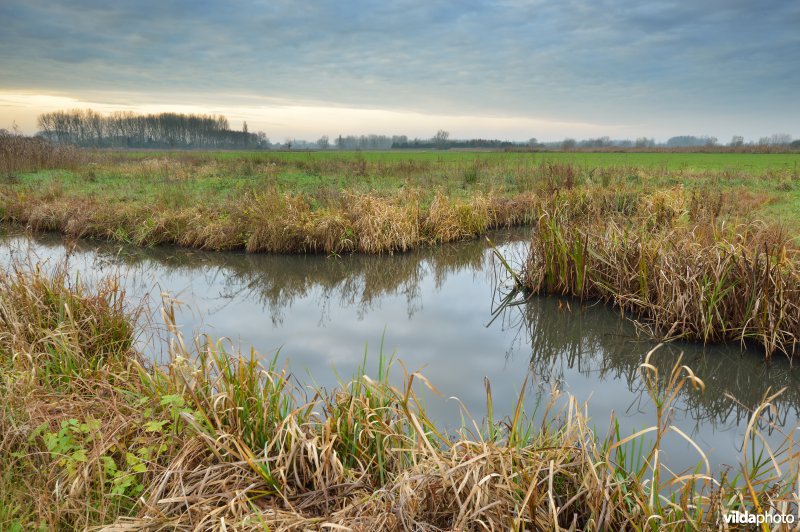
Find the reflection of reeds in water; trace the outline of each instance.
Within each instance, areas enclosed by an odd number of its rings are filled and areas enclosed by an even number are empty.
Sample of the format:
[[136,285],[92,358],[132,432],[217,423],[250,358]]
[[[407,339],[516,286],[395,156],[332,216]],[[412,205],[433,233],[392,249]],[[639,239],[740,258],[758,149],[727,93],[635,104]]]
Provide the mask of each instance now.
[[[201,272],[208,278],[222,278],[224,287],[222,298],[253,301],[263,306],[275,323],[281,323],[285,309],[298,299],[314,296],[322,310],[332,303],[345,307],[354,307],[362,317],[386,296],[405,295],[409,315],[413,314],[421,302],[420,283],[429,277],[439,289],[448,277],[464,269],[489,276],[491,272],[482,272],[488,263],[485,241],[472,241],[416,250],[400,255],[346,255],[339,257],[268,255],[188,251],[174,248],[141,248],[130,246],[123,248],[99,242],[73,242],[74,249],[96,254],[98,260],[124,265],[129,279],[137,278],[136,268],[163,267],[170,271]],[[523,232],[512,231],[493,234],[499,243],[522,238]],[[40,238],[39,242],[44,243],[53,240]]]
[[[524,343],[530,345],[532,373],[538,378],[553,385],[562,381],[568,370],[577,370],[580,374],[601,380],[618,379],[635,396],[644,392],[638,373],[643,352],[655,344],[637,335],[637,328],[628,320],[597,303],[588,306],[573,298],[533,297],[528,298],[524,305],[506,308],[505,327],[520,327],[519,335]],[[741,425],[747,421],[766,395],[779,390],[784,390],[775,401],[775,410],[767,413],[776,425],[783,426],[786,420],[800,418],[800,373],[784,360],[766,362],[753,351],[741,352],[735,347],[706,347],[692,342],[677,342],[665,345],[652,356],[650,361],[664,376],[680,356],[705,383],[705,393],[681,393],[678,407],[698,423],[710,423],[715,426]]]

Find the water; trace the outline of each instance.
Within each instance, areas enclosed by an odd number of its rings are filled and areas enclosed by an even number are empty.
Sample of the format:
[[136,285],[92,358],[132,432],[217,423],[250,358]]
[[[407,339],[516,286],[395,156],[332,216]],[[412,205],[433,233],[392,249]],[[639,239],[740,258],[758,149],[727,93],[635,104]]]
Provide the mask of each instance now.
[[[367,374],[376,376],[379,353],[395,356],[394,376],[399,379],[403,369],[422,372],[443,396],[421,387],[429,415],[448,428],[461,426],[462,405],[480,421],[486,411],[485,378],[491,385],[496,418],[513,413],[519,391],[528,382],[526,411],[540,416],[553,388],[566,392],[585,403],[596,429],[605,434],[612,414],[618,417],[623,435],[655,424],[655,408],[644,392],[638,367],[655,343],[638,333],[633,323],[608,307],[555,297],[535,297],[501,312],[492,320],[504,277],[484,241],[476,241],[390,256],[294,256],[211,253],[171,248],[142,249],[96,242],[64,243],[59,237],[8,233],[0,244],[0,265],[27,256],[51,265],[67,259],[70,270],[88,282],[107,274],[118,273],[131,301],[148,300],[156,324],[162,291],[180,301],[178,324],[188,337],[201,330],[248,350],[252,345],[266,361],[277,355],[303,385],[331,388],[354,375],[365,361]],[[682,389],[670,414],[674,423],[706,451],[714,469],[739,463],[744,432],[749,413],[770,390],[786,389],[760,424],[768,441],[777,442],[797,424],[800,401],[800,373],[781,357],[767,364],[758,351],[743,351],[737,346],[705,348],[698,344],[676,343],[659,348],[650,359],[665,374],[679,357],[706,383],[705,393]],[[700,457],[674,432],[664,440],[665,460],[675,471],[696,465]],[[519,265],[525,251],[525,230],[491,235],[503,254]],[[161,359],[161,343],[143,336],[139,344],[152,358]]]

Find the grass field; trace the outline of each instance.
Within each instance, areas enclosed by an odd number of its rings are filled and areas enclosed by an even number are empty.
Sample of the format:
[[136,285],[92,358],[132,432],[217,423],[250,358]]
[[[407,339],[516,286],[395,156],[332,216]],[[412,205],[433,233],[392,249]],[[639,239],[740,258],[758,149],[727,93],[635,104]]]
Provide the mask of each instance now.
[[694,172],[736,170],[757,174],[769,171],[787,171],[800,173],[800,153],[710,153],[688,152],[495,152],[487,151],[395,151],[367,151],[359,152],[323,151],[305,152],[301,151],[263,152],[243,151],[197,152],[175,151],[136,151],[116,152],[119,157],[134,159],[195,155],[200,159],[210,157],[220,160],[244,158],[273,161],[304,162],[337,159],[364,160],[370,163],[419,162],[440,164],[457,163],[471,163],[475,161],[524,163],[534,166],[543,162],[554,163],[567,163],[588,168],[624,167],[668,169],[673,171],[682,170]]
[[[0,528],[76,529],[114,523],[117,528],[237,529],[322,527],[452,529],[576,529],[715,528],[728,511],[787,512],[795,508],[798,459],[790,437],[782,448],[754,452],[759,440],[757,419],[770,409],[771,396],[754,412],[738,468],[715,475],[698,444],[686,442],[699,456],[694,471],[670,471],[661,461],[660,441],[667,432],[691,440],[670,424],[671,403],[681,390],[705,387],[686,366],[645,362],[640,368],[643,386],[658,409],[654,425],[628,437],[612,419],[608,433],[597,433],[578,404],[545,416],[551,422],[533,425],[520,406],[511,419],[494,420],[488,385],[486,418],[447,435],[429,420],[415,391],[430,384],[420,374],[407,375],[403,388],[389,386],[384,364],[373,380],[360,374],[334,390],[309,392],[274,365],[263,367],[255,357],[226,352],[209,337],[188,343],[178,335],[170,305],[164,308],[171,364],[149,365],[134,348],[136,314],[112,278],[92,290],[71,282],[67,274],[18,265],[14,272],[0,272],[0,464]],[[793,355],[800,332],[800,261],[797,254],[800,202],[797,155],[714,154],[480,153],[248,153],[67,151],[32,153],[5,161],[0,191],[0,211],[3,221],[77,237],[94,237],[143,245],[176,244],[190,247],[274,252],[385,253],[477,236],[495,226],[531,223],[536,226],[520,289],[603,299],[636,315],[657,335],[706,341],[759,342],[768,356],[781,350]]]
[[531,223],[556,196],[581,190],[589,193],[642,194],[677,187],[702,194],[720,195],[737,216],[758,217],[800,228],[800,178],[797,167],[799,154],[687,153],[581,153],[421,152],[194,152],[79,151],[66,160],[26,155],[14,169],[7,166],[0,188],[0,215],[4,221],[79,237],[96,237],[147,245],[167,243],[215,250],[228,249],[268,252],[374,253],[403,251],[420,246],[475,237],[494,227]]

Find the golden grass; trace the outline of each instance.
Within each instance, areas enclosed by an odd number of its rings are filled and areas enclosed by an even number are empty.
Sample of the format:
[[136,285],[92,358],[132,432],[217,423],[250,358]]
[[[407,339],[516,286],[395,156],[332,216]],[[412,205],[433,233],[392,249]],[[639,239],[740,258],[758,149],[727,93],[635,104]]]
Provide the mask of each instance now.
[[670,339],[678,338],[708,342],[754,342],[762,345],[767,357],[777,351],[794,355],[800,336],[800,259],[794,241],[780,227],[757,221],[736,223],[717,217],[720,211],[712,201],[701,201],[678,190],[660,191],[640,199],[628,213],[598,212],[575,215],[575,209],[557,207],[542,214],[533,232],[533,239],[524,274],[524,285],[529,291],[604,299],[631,313],[655,334]]
[[403,252],[425,245],[470,239],[494,228],[524,224],[531,219],[532,198],[509,200],[496,195],[477,194],[469,200],[449,199],[440,194],[426,208],[418,190],[411,190],[389,197],[371,193],[344,192],[340,200],[330,206],[313,209],[309,199],[300,194],[282,193],[272,189],[231,200],[220,206],[190,205],[180,207],[104,202],[99,199],[65,195],[56,187],[48,194],[5,191],[2,198],[4,206],[1,220],[26,226],[36,231],[54,231],[76,238],[100,238],[142,245],[172,244],[209,250],[226,250],[241,249],[251,252],[296,253],[338,253],[357,252],[371,254]]
[[[758,417],[775,397],[767,397],[750,424],[739,474],[714,474],[699,447],[670,423],[669,409],[681,389],[694,388],[702,394],[703,383],[679,361],[664,375],[646,356],[641,378],[657,410],[655,425],[625,437],[614,419],[607,435],[592,430],[584,407],[569,399],[559,411],[552,402],[540,425],[525,416],[523,395],[512,417],[493,421],[491,389],[487,386],[488,420],[465,426],[458,434],[444,434],[428,419],[415,391],[420,386],[434,389],[420,373],[406,374],[399,386],[390,385],[386,360],[374,380],[360,373],[334,391],[309,393],[273,363],[263,367],[256,354],[228,353],[208,337],[187,345],[176,329],[169,301],[162,312],[170,332],[168,366],[148,366],[131,348],[133,330],[125,325],[123,296],[112,281],[93,291],[69,283],[63,275],[20,270],[0,277],[0,427],[5,437],[0,444],[0,527],[70,529],[105,526],[111,529],[296,529],[301,528],[467,530],[503,529],[580,530],[664,528],[704,529],[721,527],[720,516],[731,510],[790,512],[797,501],[798,456],[790,438],[785,448],[767,449],[760,459],[748,451],[759,438]],[[672,472],[661,462],[660,441],[669,431],[683,437],[698,454],[697,470]],[[636,443],[651,435],[656,443],[635,453]]]

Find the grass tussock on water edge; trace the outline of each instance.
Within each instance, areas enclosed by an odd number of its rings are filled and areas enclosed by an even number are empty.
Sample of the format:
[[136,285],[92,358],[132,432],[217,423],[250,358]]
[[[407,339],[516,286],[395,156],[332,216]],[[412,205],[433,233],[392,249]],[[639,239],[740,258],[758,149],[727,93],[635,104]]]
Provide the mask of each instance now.
[[795,354],[800,336],[800,260],[794,240],[781,227],[754,220],[738,223],[720,215],[729,202],[709,196],[688,196],[679,189],[637,199],[624,215],[613,210],[583,211],[577,217],[574,203],[570,208],[559,207],[543,212],[535,227],[522,282],[528,290],[539,293],[554,293],[608,301],[631,313],[658,336],[712,342],[740,341],[761,344],[768,356],[776,352]]
[[[533,424],[524,412],[522,396],[512,417],[493,420],[490,388],[487,384],[487,420],[469,425],[456,434],[444,434],[427,418],[414,386],[433,387],[419,373],[406,374],[401,386],[390,385],[385,362],[374,379],[360,374],[334,391],[310,394],[273,363],[263,367],[256,354],[227,353],[208,337],[188,346],[176,330],[170,305],[162,312],[171,332],[168,366],[148,366],[132,348],[133,333],[120,291],[112,281],[90,291],[62,276],[34,271],[4,274],[0,280],[0,428],[5,436],[0,446],[0,528],[76,529],[107,526],[111,529],[285,529],[308,528],[464,530],[555,529],[583,530],[664,528],[691,529],[719,528],[721,514],[733,510],[788,512],[798,499],[794,489],[799,462],[791,447],[753,453],[761,410],[769,408],[769,396],[749,427],[740,471],[714,477],[699,447],[669,422],[670,405],[681,388],[704,386],[689,369],[677,363],[665,376],[645,359],[641,376],[658,410],[654,426],[625,437],[614,419],[607,436],[591,430],[585,411],[571,399],[562,410],[549,410],[541,424]],[[670,472],[660,458],[659,442],[669,431],[685,438],[699,454],[696,471]],[[654,437],[655,445],[642,444],[646,435]]]
[[100,238],[141,245],[175,244],[180,246],[210,250],[245,250],[249,252],[295,253],[337,253],[356,252],[372,254],[403,252],[426,245],[464,240],[484,233],[490,229],[514,226],[530,222],[536,198],[527,194],[511,200],[494,194],[475,193],[470,199],[455,199],[437,195],[432,205],[426,206],[419,190],[410,190],[388,197],[372,193],[344,192],[340,199],[324,207],[313,208],[313,199],[299,194],[283,193],[273,189],[250,193],[217,206],[184,204],[172,208],[159,204],[146,205],[133,203],[115,204],[96,199],[65,195],[63,189],[54,185],[49,194],[6,192],[2,197],[2,220],[27,226],[36,231],[54,231],[76,238]]

